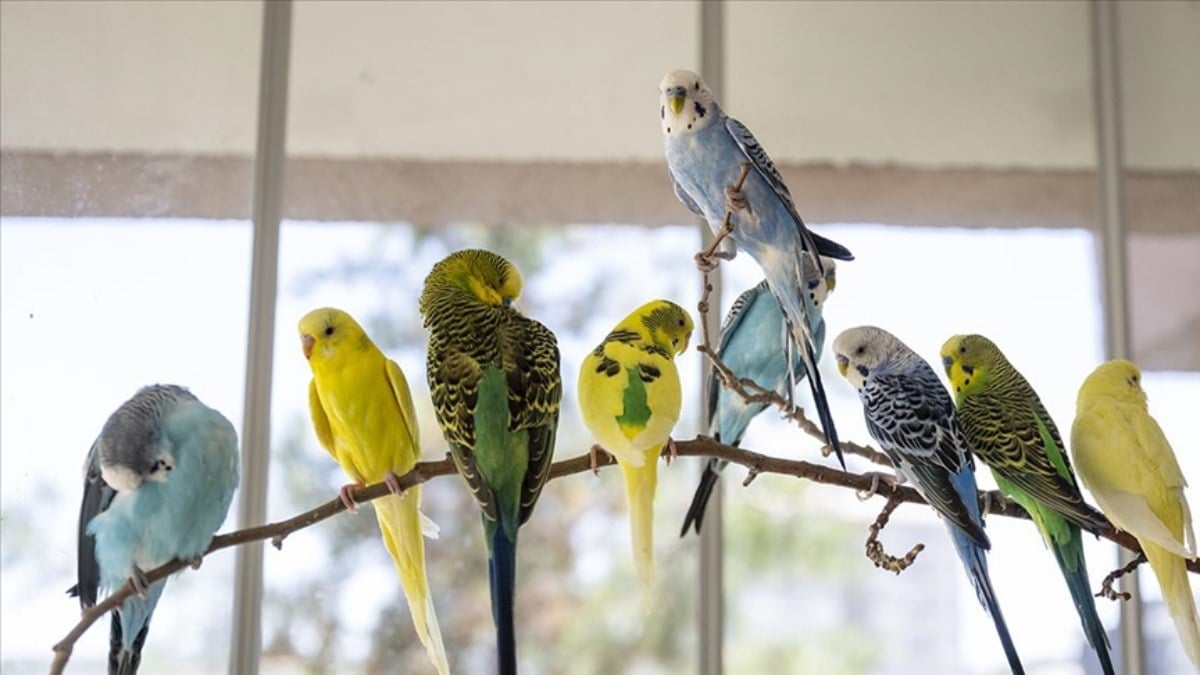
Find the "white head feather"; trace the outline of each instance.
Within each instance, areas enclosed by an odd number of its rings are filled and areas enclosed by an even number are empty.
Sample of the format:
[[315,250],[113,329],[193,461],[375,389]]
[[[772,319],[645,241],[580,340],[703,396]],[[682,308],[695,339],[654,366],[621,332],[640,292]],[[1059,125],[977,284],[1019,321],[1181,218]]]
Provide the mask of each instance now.
[[676,70],[667,74],[660,83],[660,112],[661,126],[664,136],[683,135],[689,134],[707,127],[718,115],[719,109],[709,88],[696,73],[686,70]]
[[837,336],[833,344],[833,350],[839,370],[856,390],[861,390],[869,377],[883,364],[887,363],[889,367],[903,362],[908,355],[916,356],[904,343],[888,332],[873,326],[860,326],[845,330]]

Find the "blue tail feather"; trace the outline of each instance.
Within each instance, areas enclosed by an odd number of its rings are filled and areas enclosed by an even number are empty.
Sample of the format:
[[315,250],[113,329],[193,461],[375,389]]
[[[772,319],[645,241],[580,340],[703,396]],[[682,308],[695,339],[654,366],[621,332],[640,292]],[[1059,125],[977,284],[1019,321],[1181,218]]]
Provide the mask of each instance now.
[[681,538],[685,536],[694,523],[695,533],[699,535],[703,520],[711,494],[719,479],[723,465],[721,461],[716,458],[710,458],[707,462],[687,513],[680,534]]
[[516,675],[517,671],[514,618],[516,541],[506,535],[503,527],[496,526],[493,530],[491,540],[491,556],[489,560],[489,575],[493,616],[497,633],[497,672],[501,675]]
[[808,378],[812,395],[817,408],[822,428],[843,469],[847,468],[845,462],[828,402],[820,375],[816,366],[817,362],[817,356],[814,352],[811,345],[806,342],[804,345],[809,363],[814,364]]
[[977,545],[965,534],[952,525],[948,524],[957,552],[976,591],[978,599],[993,621],[1011,670],[1014,675],[1024,675],[1024,670],[1003,616],[988,574],[985,550]]

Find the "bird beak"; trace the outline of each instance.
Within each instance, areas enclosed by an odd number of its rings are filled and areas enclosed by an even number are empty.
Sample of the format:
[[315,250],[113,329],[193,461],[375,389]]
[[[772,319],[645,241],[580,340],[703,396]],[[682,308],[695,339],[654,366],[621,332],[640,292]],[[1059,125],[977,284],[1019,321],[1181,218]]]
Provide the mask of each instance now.
[[310,335],[306,334],[301,335],[302,350],[306,359],[310,358],[316,340]]
[[678,116],[682,109],[686,98],[686,90],[682,87],[673,87],[667,91],[667,102],[668,106],[674,115]]
[[837,367],[840,373],[843,377],[845,376],[848,368],[849,362],[847,357],[843,355],[839,354],[836,357]]

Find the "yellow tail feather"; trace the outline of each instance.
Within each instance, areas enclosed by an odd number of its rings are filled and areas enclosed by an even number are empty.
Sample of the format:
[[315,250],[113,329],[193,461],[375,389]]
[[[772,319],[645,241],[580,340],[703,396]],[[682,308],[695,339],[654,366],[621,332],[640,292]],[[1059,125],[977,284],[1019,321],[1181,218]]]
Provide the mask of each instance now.
[[630,515],[631,533],[635,565],[641,586],[643,607],[648,611],[651,606],[652,592],[655,580],[655,574],[653,550],[653,504],[656,488],[656,477],[658,458],[663,446],[656,446],[645,452],[645,461],[642,467],[634,467],[626,463],[620,464],[625,483]]
[[428,534],[432,523],[419,512],[420,487],[416,486],[398,495],[385,496],[373,502],[385,544],[395,564],[408,604],[418,636],[428,655],[440,675],[449,675],[449,666],[426,575],[423,533]]
[[1194,665],[1200,668],[1200,619],[1197,615],[1197,607],[1191,590],[1185,559],[1147,540],[1140,540],[1150,565],[1157,578],[1170,615],[1174,622],[1185,651]]

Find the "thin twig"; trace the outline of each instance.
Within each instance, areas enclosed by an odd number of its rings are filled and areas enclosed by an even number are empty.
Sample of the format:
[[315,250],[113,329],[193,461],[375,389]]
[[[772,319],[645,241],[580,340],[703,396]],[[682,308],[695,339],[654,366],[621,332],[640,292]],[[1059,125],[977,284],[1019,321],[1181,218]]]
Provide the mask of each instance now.
[[874,522],[869,528],[869,535],[865,544],[866,556],[878,567],[899,574],[912,565],[919,554],[926,546],[922,543],[916,543],[903,558],[894,557],[887,553],[882,543],[878,541],[878,535],[887,524],[891,514],[901,503],[897,492],[893,492]]
[[1113,584],[1120,578],[1132,572],[1141,564],[1148,560],[1143,552],[1139,552],[1137,556],[1126,565],[1112,572],[1106,576],[1102,582],[1100,591],[1094,594],[1094,597],[1104,597],[1114,601],[1127,601],[1132,597],[1130,593],[1113,590]]
[[[784,459],[722,444],[712,439],[701,436],[693,440],[676,441],[678,456],[714,457],[738,464],[759,474],[785,475],[858,491],[869,492],[901,502],[926,503],[913,488],[906,486],[892,487],[867,475],[861,475],[805,461]],[[202,558],[220,549],[268,539],[280,547],[286,536],[343,512],[346,508],[337,497],[311,510],[282,521],[216,536]],[[127,580],[105,599],[85,611],[76,626],[54,647],[55,657],[50,672],[54,675],[62,673],[76,641],[104,614],[119,606],[135,590]],[[444,460],[417,463],[413,470],[398,479],[402,491],[437,477],[456,473],[452,461]],[[580,456],[553,463],[548,478],[555,479],[592,470],[588,452]],[[1109,525],[1092,532],[1140,554],[1141,549],[1136,538]],[[147,583],[152,583],[188,567],[192,562],[176,560],[146,572]],[[356,503],[364,503],[389,494],[386,484],[381,482],[355,490],[352,495]],[[1029,519],[1028,514],[1015,503],[1009,503],[998,515]],[[605,467],[616,463],[610,454],[599,453],[596,466]],[[1200,560],[1192,560],[1187,562],[1189,571],[1200,574]],[[980,493],[979,499],[986,499],[986,493]]]

